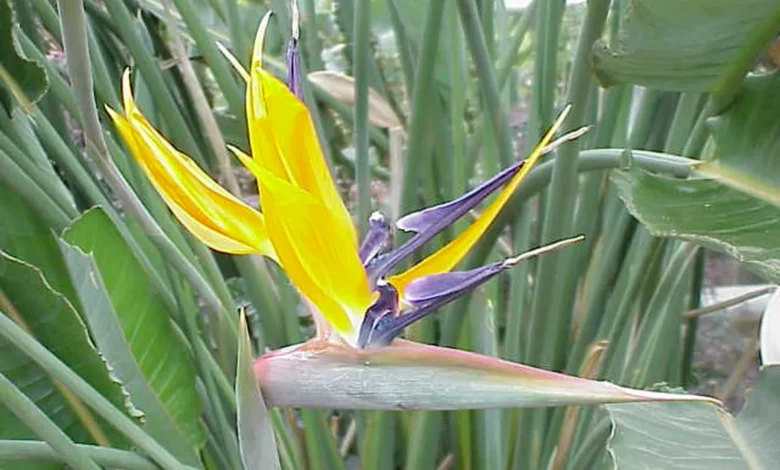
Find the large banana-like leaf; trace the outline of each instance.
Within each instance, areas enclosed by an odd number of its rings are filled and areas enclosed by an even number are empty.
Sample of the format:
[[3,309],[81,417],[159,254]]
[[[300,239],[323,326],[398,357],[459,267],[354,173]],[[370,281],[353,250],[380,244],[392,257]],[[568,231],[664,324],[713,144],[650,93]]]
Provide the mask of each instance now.
[[656,235],[687,239],[730,254],[770,280],[780,282],[780,184],[780,121],[776,120],[780,112],[780,72],[768,75],[748,77],[728,110],[710,120],[716,145],[715,158],[698,166],[693,179],[681,180],[654,175],[638,169],[613,173],[613,180],[630,212],[641,221]]
[[200,424],[200,402],[195,387],[194,371],[184,346],[171,328],[170,315],[161,298],[149,285],[149,281],[142,268],[106,214],[101,209],[92,209],[80,217],[64,232],[61,247],[83,305],[86,319],[98,347],[117,375],[126,383],[135,403],[145,414],[145,427],[150,434],[181,460],[194,465],[199,464],[196,449],[202,444],[203,436]]
[[780,366],[769,366],[761,371],[757,387],[749,393],[747,403],[736,419],[719,407],[708,403],[645,403],[633,405],[616,404],[606,406],[614,427],[607,446],[616,470],[659,468],[670,470],[753,470],[777,468],[780,457],[780,446],[776,445],[780,430]]
[[[772,39],[780,26],[780,5],[774,0],[745,0],[737,2],[732,0],[630,0],[625,9],[625,15],[617,43],[608,46],[603,40],[594,45],[594,62],[597,75],[603,84],[630,83],[671,91],[718,91],[718,78],[724,71],[725,65],[735,60],[757,43],[759,47]],[[743,64],[746,72],[752,65],[752,56]]]
[[397,340],[392,346],[360,350],[319,340],[313,340],[306,343],[271,352],[255,360],[254,372],[268,403],[274,406],[343,408],[350,409],[422,409],[431,410],[510,407],[538,407],[562,405],[674,400],[716,402],[710,398],[692,395],[680,395],[628,389],[606,382],[588,380],[535,368],[469,352]]

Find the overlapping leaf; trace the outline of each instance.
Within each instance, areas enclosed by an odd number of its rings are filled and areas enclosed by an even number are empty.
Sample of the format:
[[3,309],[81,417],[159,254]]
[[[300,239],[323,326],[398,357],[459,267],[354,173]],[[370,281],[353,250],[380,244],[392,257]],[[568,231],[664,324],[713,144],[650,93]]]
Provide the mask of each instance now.
[[[609,46],[602,40],[594,45],[594,64],[597,75],[603,84],[630,83],[671,91],[716,91],[718,78],[724,70],[725,65],[736,58],[752,41],[767,42],[774,36],[780,23],[780,7],[775,0],[748,0],[737,2],[730,0],[632,0],[628,3],[618,42]],[[753,64],[748,61],[744,66],[749,67]]]

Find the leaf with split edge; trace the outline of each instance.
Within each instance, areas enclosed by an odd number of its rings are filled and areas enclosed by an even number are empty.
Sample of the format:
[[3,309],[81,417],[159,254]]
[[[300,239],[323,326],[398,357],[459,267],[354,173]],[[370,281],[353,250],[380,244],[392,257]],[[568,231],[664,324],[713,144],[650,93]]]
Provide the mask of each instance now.
[[48,86],[48,81],[45,71],[42,66],[35,62],[27,59],[19,53],[14,32],[15,23],[13,19],[13,15],[8,0],[0,0],[0,105],[10,115],[15,100],[19,101],[26,107],[30,106],[43,96]]
[[239,444],[244,470],[269,470],[281,468],[277,448],[269,415],[262,395],[252,373],[252,361],[253,357],[245,315],[241,315],[240,324],[236,383],[237,423]]
[[[91,342],[84,324],[70,302],[61,294],[55,291],[42,272],[31,264],[0,251],[0,309],[32,334],[43,345],[70,367],[116,407],[132,416],[137,414],[122,384],[117,380]],[[0,372],[13,382],[65,432],[76,442],[95,443],[96,437],[89,432],[57,385],[28,357],[4,340],[0,340]],[[0,404],[0,439],[32,439],[37,438],[8,410]],[[128,448],[128,443],[125,438],[90,410],[90,414],[107,440],[103,444],[118,448]],[[36,464],[35,469],[50,468]]]
[[652,174],[636,168],[625,171],[614,171],[611,178],[630,213],[642,222],[654,236],[679,238],[692,241],[712,249],[731,255],[767,279],[780,281],[780,246],[776,243],[780,236],[780,209],[762,200],[723,185],[716,181],[703,179],[680,180]]
[[780,431],[780,422],[777,418],[780,414],[780,366],[773,366],[762,369],[757,386],[749,393],[746,405],[736,419],[720,407],[709,403],[650,403],[605,405],[613,425],[613,430],[608,442],[608,449],[616,470],[662,468],[671,470],[764,469],[775,468],[780,458],[780,448],[776,444],[776,438]]
[[[714,91],[717,87],[717,81],[729,63],[734,61],[757,32],[761,33],[762,25],[780,24],[780,8],[775,0],[750,0],[739,2],[727,0],[631,0],[625,9],[625,16],[617,43],[609,46],[603,41],[598,41],[594,46],[593,58],[595,74],[605,86],[620,83],[630,83],[671,91]],[[776,26],[766,38],[766,43],[775,35]]]
[[365,349],[356,349],[319,340],[312,341],[271,352],[255,360],[254,372],[269,405],[284,407],[319,407],[353,409],[424,409],[428,410],[475,409],[505,407],[539,407],[563,405],[662,400],[715,401],[706,397],[649,392],[624,388],[607,382],[599,382],[548,371],[464,351],[397,340],[390,346]]
[[196,451],[203,441],[203,433],[200,424],[200,402],[195,387],[195,375],[186,350],[171,329],[170,314],[156,292],[148,286],[149,281],[138,262],[106,214],[100,208],[89,210],[73,223],[63,234],[60,245],[83,305],[88,324],[99,349],[133,396],[134,402],[146,415],[145,429],[183,462],[195,465],[199,462]]

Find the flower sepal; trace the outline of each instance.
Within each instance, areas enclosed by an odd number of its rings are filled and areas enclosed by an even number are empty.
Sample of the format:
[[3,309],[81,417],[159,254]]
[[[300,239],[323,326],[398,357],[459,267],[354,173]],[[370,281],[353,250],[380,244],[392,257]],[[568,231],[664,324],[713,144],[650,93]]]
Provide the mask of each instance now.
[[365,349],[358,349],[321,339],[314,339],[307,342],[270,352],[256,359],[253,366],[255,377],[269,406],[286,407],[318,407],[334,409],[445,410],[508,407],[536,407],[654,401],[698,401],[719,404],[717,400],[708,397],[637,390],[623,387],[607,382],[595,381],[536,368],[470,352],[428,345],[397,339],[390,346]]

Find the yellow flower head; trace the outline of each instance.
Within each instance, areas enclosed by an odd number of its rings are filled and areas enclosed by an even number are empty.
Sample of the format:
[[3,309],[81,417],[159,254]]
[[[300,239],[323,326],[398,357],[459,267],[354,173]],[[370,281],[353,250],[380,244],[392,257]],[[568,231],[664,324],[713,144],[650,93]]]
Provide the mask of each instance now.
[[[128,72],[123,77],[123,114],[108,110],[124,142],[177,219],[204,243],[215,250],[236,254],[259,253],[277,262],[303,296],[346,343],[360,347],[390,342],[407,324],[519,261],[515,258],[467,272],[450,272],[482,235],[539,156],[564,118],[564,113],[527,158],[454,201],[409,215],[397,221],[399,228],[417,232],[406,244],[381,255],[389,231],[380,215],[372,216],[372,230],[359,248],[355,226],[328,171],[308,109],[289,87],[269,73],[262,65],[263,38],[268,20],[267,15],[259,27],[249,71],[236,66],[247,81],[246,110],[251,157],[232,147],[233,152],[257,178],[262,214],[235,198],[162,137],[144,117],[133,101]],[[398,262],[501,186],[498,196],[466,230],[448,244],[405,272],[388,275]],[[298,46],[292,41],[291,50]]]

